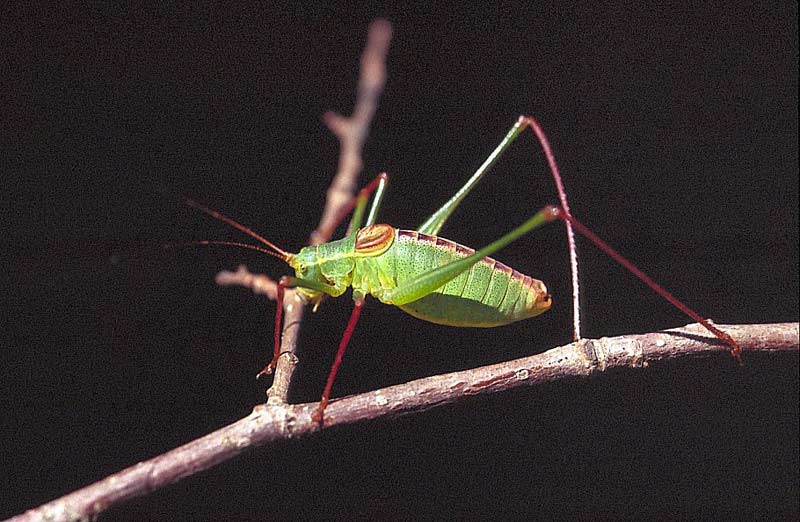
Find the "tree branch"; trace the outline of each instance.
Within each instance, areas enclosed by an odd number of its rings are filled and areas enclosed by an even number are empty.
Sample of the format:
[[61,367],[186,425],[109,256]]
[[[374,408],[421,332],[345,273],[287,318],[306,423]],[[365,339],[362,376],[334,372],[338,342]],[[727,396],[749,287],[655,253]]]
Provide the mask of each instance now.
[[[333,400],[327,408],[323,426],[311,421],[317,403],[257,405],[250,415],[234,423],[150,460],[132,466],[93,484],[11,519],[15,521],[67,521],[88,520],[115,504],[151,492],[227,460],[250,448],[281,439],[296,438],[334,426],[376,419],[383,419],[425,410],[457,401],[469,396],[493,393],[565,379],[584,378],[614,369],[643,369],[654,363],[667,363],[681,359],[716,359],[722,364],[732,364],[728,347],[709,335],[701,325],[691,324],[686,327],[658,332],[579,341],[528,357],[474,369],[429,377],[366,393]],[[744,354],[794,352],[800,350],[800,328],[797,322],[759,325],[720,325],[722,329],[732,335],[742,347]]]

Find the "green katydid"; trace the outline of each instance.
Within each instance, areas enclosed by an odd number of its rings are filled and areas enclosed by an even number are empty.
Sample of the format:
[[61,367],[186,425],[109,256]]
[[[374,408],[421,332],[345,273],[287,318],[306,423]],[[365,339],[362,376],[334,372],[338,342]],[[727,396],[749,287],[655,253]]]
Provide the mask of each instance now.
[[[255,232],[216,211],[190,200],[187,204],[246,233],[269,248],[222,241],[202,241],[206,245],[222,244],[249,248],[281,259],[295,271],[295,276],[283,276],[278,283],[273,359],[259,375],[273,372],[280,354],[284,288],[294,287],[303,300],[317,308],[325,296],[338,297],[352,286],[355,305],[341,341],[318,406],[312,418],[321,423],[340,362],[354,330],[367,295],[395,306],[420,319],[449,326],[494,327],[537,316],[550,308],[551,298],[542,282],[512,269],[489,256],[542,224],[559,219],[567,224],[573,273],[573,298],[577,314],[577,266],[572,227],[582,234],[680,310],[701,324],[730,347],[732,354],[741,365],[741,349],[733,339],[675,298],[575,219],[570,212],[557,166],[546,137],[538,123],[532,117],[520,117],[502,141],[462,188],[416,230],[401,230],[386,224],[376,223],[378,210],[388,182],[387,174],[379,175],[355,197],[338,218],[337,224],[352,210],[353,214],[345,238],[303,248],[296,254],[285,251]],[[561,206],[546,206],[529,219],[497,240],[477,251],[436,236],[458,205],[526,127],[531,127],[543,149],[558,190]],[[372,204],[362,227],[367,202],[371,196]],[[576,319],[575,338],[580,338]]]

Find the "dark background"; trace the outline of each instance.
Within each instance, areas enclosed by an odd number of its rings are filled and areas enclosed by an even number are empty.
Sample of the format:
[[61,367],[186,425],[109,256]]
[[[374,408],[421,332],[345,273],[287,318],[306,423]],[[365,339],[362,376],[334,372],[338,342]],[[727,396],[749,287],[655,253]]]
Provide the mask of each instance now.
[[[277,260],[242,251],[218,249],[161,250],[164,242],[242,237],[158,191],[194,197],[252,226],[285,248],[297,251],[315,226],[338,158],[338,144],[320,121],[326,109],[350,114],[367,23],[378,14],[394,23],[387,84],[366,148],[364,182],[382,169],[393,175],[381,220],[405,228],[415,228],[473,173],[520,114],[535,114],[550,136],[576,215],[680,297],[719,323],[760,323],[798,320],[797,12],[795,4],[755,7],[726,3],[724,8],[636,10],[534,4],[483,11],[338,11],[309,7],[236,10],[224,7],[90,10],[24,8],[4,14],[3,159],[3,271],[2,384],[1,517],[29,508],[184,443],[242,417],[264,398],[265,383],[252,379],[269,357],[274,304],[243,289],[217,288],[213,275],[241,264],[275,276],[288,272]],[[307,439],[260,448],[161,491],[109,510],[100,520],[476,517],[743,515],[798,515],[798,356],[748,356],[743,370],[728,360],[677,365],[514,391],[395,420],[334,429]],[[504,250],[495,257],[546,282],[556,298],[552,311],[538,318],[489,331],[431,326],[375,301],[366,309],[333,391],[340,396],[540,352],[570,340],[569,279],[563,228],[553,225]],[[465,203],[441,235],[471,246],[481,246],[557,199],[542,155],[527,134]],[[585,336],[606,336],[679,326],[689,321],[588,244],[581,241]],[[306,317],[293,401],[317,400],[352,305],[347,296]]]

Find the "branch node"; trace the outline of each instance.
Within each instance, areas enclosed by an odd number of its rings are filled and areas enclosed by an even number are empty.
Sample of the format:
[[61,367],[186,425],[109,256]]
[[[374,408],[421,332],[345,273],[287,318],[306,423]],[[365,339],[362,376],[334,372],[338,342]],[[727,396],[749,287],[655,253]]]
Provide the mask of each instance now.
[[348,135],[352,126],[349,119],[335,112],[330,111],[323,114],[323,120],[328,128],[335,136],[341,140],[344,136]]
[[575,342],[580,358],[588,369],[593,372],[597,370],[601,372],[605,370],[606,353],[602,346],[601,340],[586,339],[582,339]]

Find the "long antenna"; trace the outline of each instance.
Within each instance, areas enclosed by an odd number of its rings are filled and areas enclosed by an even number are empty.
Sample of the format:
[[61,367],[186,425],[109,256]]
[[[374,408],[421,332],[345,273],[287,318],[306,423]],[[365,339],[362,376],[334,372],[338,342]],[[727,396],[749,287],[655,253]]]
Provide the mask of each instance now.
[[251,250],[266,254],[278,258],[287,263],[287,255],[272,251],[256,246],[244,243],[228,241],[206,240],[200,240],[198,241],[192,241],[166,244],[164,248],[174,248],[190,246],[229,246]]
[[285,261],[290,254],[255,232],[249,228],[243,225],[215,210],[205,206],[189,198],[183,197],[185,204],[202,212],[217,220],[227,224],[241,231],[273,249],[284,257],[275,256]]

